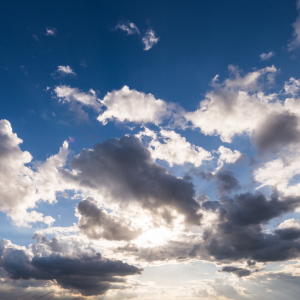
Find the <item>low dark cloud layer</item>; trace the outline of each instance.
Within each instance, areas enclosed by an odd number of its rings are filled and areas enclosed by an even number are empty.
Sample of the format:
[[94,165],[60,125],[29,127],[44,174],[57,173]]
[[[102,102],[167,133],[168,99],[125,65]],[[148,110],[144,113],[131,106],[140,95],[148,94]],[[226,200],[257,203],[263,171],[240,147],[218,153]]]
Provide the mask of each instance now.
[[103,238],[109,240],[113,240],[122,241],[120,240],[128,241],[132,240],[138,237],[142,232],[142,230],[132,228],[130,223],[126,222],[123,220],[116,220],[112,217],[103,209],[99,208],[93,198],[88,198],[82,201],[78,205],[78,213],[81,215],[78,225],[80,232],[86,235],[92,239],[98,239]]
[[140,274],[142,270],[133,266],[118,260],[110,260],[102,257],[101,253],[94,253],[90,254],[86,253],[75,256],[63,256],[59,254],[52,254],[48,256],[40,256],[36,255],[31,259],[29,255],[23,250],[5,247],[5,243],[0,243],[0,266],[6,271],[9,278],[16,280],[20,279],[27,280],[33,279],[40,280],[56,280],[59,285],[63,288],[77,291],[86,296],[93,295],[101,295],[110,289],[122,289],[128,275]]
[[201,215],[199,212],[200,207],[195,199],[195,190],[192,182],[176,177],[168,173],[166,169],[153,161],[150,153],[142,144],[138,138],[131,136],[124,136],[119,139],[110,139],[100,144],[94,145],[93,150],[87,149],[83,149],[78,156],[71,159],[70,163],[70,167],[78,172],[76,176],[64,170],[62,172],[67,180],[75,181],[82,187],[93,188],[105,193],[110,197],[112,201],[117,201],[123,205],[132,201],[138,203],[144,208],[156,215],[158,214],[168,222],[173,221],[168,211],[174,209],[179,213],[184,215],[187,223],[194,224],[200,224]]

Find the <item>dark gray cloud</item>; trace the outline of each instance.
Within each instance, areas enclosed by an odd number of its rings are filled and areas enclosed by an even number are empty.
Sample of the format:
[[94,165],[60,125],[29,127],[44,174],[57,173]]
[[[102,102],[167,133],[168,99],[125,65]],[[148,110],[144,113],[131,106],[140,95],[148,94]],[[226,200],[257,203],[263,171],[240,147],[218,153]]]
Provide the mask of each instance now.
[[82,201],[78,205],[78,213],[81,215],[78,225],[80,232],[86,235],[92,239],[98,239],[103,238],[109,240],[128,241],[132,240],[136,238],[142,233],[142,229],[136,229],[132,228],[131,224],[122,220],[116,220],[112,217],[103,209],[98,207],[96,203],[93,198],[88,198]]
[[222,268],[219,272],[224,272],[231,273],[235,275],[240,278],[245,276],[249,276],[251,273],[251,271],[247,269],[241,268],[230,266],[226,266]]
[[259,153],[264,153],[268,151],[276,153],[282,149],[294,144],[299,143],[300,137],[299,118],[295,115],[287,113],[280,113],[282,114],[272,115],[267,119],[265,123],[261,125],[255,133],[253,137],[253,143],[257,148]]
[[54,253],[48,256],[42,256],[36,255],[31,259],[29,255],[23,250],[5,247],[0,243],[0,252],[1,256],[0,265],[6,272],[9,278],[15,280],[21,279],[26,280],[34,279],[39,280],[56,280],[59,285],[63,288],[77,291],[86,296],[91,295],[101,295],[110,289],[122,289],[128,275],[140,274],[142,270],[133,266],[118,260],[110,260],[102,257],[101,253],[85,253],[75,256],[63,256]]
[[295,233],[288,235],[286,230],[285,232],[277,230],[272,234],[264,232],[262,225],[272,219],[288,212],[294,211],[299,205],[300,201],[300,197],[288,197],[280,199],[276,192],[268,200],[263,194],[259,193],[254,194],[248,193],[236,195],[233,197],[225,197],[220,198],[219,206],[209,201],[203,203],[202,208],[212,212],[211,207],[217,207],[214,212],[219,220],[211,226],[204,229],[203,234],[203,241],[195,245],[188,255],[192,256],[203,255],[208,257],[212,256],[217,260],[228,260],[251,259],[255,261],[280,261],[298,257],[300,253],[300,247],[299,234]]
[[220,171],[216,173],[214,177],[217,189],[221,194],[228,193],[240,189],[241,187],[238,181],[234,176],[233,172],[226,170],[220,170]]
[[[150,153],[142,144],[138,138],[131,136],[124,136],[120,139],[111,139],[101,144],[94,145],[93,150],[87,149],[83,149],[78,156],[71,159],[70,163],[70,167],[78,172],[77,176],[65,170],[61,172],[67,180],[75,181],[81,186],[96,189],[103,193],[107,193],[113,201],[117,201],[123,206],[132,201],[134,201],[157,216],[165,217],[165,221],[170,222],[169,215],[165,213],[170,209],[174,209],[179,213],[184,215],[187,223],[194,224],[200,224],[201,215],[199,212],[200,207],[195,199],[195,190],[193,184],[189,181],[174,176],[168,173],[166,169],[153,161]],[[163,213],[158,212],[159,207]]]
[[65,252],[68,248],[68,244],[62,241],[55,237],[50,240],[45,236],[37,233],[36,232],[32,238],[32,239],[36,239],[36,241],[32,246],[32,250],[35,254],[39,252],[38,248],[39,248],[40,245],[45,245],[48,249],[49,251],[54,252]]

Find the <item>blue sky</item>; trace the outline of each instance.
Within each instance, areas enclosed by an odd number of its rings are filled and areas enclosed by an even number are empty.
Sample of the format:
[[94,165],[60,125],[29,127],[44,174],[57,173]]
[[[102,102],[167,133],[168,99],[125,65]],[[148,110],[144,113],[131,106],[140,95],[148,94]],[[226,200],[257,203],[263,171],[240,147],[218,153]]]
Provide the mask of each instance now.
[[4,299],[155,299],[162,300],[185,299],[296,299],[299,293],[300,243],[300,161],[299,157],[300,129],[300,1],[235,1],[156,1],[6,1],[1,3],[0,18],[0,100],[0,293]]

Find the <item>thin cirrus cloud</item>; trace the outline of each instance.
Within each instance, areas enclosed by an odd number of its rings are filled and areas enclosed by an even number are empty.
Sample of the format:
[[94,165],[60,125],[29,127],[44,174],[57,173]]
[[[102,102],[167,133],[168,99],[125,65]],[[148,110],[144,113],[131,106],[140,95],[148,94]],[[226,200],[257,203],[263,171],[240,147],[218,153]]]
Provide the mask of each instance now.
[[296,4],[297,5],[298,15],[298,16],[296,20],[292,25],[294,29],[293,36],[293,40],[289,43],[288,44],[288,51],[292,51],[296,49],[300,46],[300,17],[299,13],[300,9],[300,0],[298,0]]
[[116,25],[115,30],[119,29],[123,31],[127,32],[127,35],[132,35],[136,34],[140,37],[142,42],[144,45],[144,50],[147,51],[151,49],[155,44],[157,44],[160,38],[158,37],[156,37],[154,30],[150,29],[148,29],[144,35],[141,35],[141,34],[138,28],[134,23],[130,22],[120,22]]

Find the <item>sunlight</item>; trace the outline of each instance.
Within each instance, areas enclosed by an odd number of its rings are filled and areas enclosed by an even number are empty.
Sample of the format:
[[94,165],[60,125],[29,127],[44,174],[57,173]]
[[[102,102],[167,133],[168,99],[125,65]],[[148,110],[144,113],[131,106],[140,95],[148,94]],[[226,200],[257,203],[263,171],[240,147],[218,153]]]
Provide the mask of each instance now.
[[166,244],[166,243],[172,236],[173,235],[171,231],[164,227],[160,227],[162,228],[153,228],[146,231],[138,238],[135,242],[137,246],[145,247],[149,248],[150,247],[155,247]]

